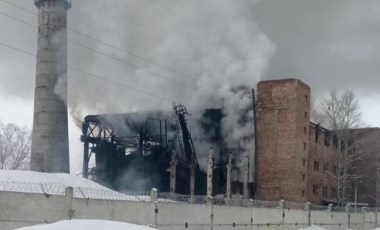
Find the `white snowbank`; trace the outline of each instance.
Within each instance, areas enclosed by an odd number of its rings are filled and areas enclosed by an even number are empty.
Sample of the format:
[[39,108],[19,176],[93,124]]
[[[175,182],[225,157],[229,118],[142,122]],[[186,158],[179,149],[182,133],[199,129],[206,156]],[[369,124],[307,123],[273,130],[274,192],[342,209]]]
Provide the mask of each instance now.
[[56,223],[50,224],[37,225],[35,226],[21,228],[17,230],[68,230],[66,229],[75,230],[90,230],[88,229],[95,230],[153,230],[153,228],[137,225],[127,223],[111,221],[99,220],[73,220],[69,221],[61,221]]
[[78,176],[74,176],[69,174],[59,173],[44,173],[29,171],[5,170],[0,170],[0,182],[23,183],[37,183],[58,184],[63,185],[66,187],[70,186],[73,187],[77,187],[97,189],[110,191],[109,189],[98,184],[94,182],[83,178]]
[[327,230],[323,228],[318,226],[312,225],[312,226],[304,228],[298,229],[299,230]]

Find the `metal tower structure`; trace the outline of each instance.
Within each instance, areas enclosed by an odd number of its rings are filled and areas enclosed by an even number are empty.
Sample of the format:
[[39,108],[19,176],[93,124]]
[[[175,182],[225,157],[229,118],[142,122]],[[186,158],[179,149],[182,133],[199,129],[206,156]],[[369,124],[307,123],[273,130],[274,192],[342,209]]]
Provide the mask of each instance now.
[[68,133],[67,98],[67,12],[71,6],[71,0],[33,0],[38,10],[38,39],[37,58],[35,91],[34,110],[34,118],[32,138],[31,170],[43,172],[63,172],[67,173],[70,171],[69,162],[69,154]]

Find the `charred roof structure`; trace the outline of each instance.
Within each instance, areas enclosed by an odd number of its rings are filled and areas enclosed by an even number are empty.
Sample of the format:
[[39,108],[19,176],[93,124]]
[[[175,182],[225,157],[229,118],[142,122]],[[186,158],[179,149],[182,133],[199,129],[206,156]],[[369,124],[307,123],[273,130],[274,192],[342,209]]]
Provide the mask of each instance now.
[[[148,190],[153,187],[160,189],[160,191],[170,191],[170,168],[171,164],[176,165],[175,187],[176,192],[190,194],[189,179],[189,165],[193,166],[195,173],[195,181],[205,181],[205,174],[200,171],[191,137],[186,122],[187,109],[181,105],[174,105],[174,113],[167,113],[154,111],[139,113],[96,115],[87,116],[83,124],[83,134],[81,139],[84,144],[84,160],[83,169],[84,177],[91,177],[100,183],[117,190]],[[196,186],[194,192],[199,194],[204,193],[206,186]],[[89,165],[93,155],[95,159],[95,167],[89,170]]]
[[[196,152],[187,121],[188,112],[185,106],[173,104],[173,112],[151,111],[147,112],[120,114],[88,115],[83,122],[81,140],[84,144],[83,175],[111,188],[121,191],[139,191],[148,190],[153,187],[157,188],[162,192],[175,192],[183,194],[198,195],[206,195],[207,185],[206,168],[201,169],[198,162],[198,157],[206,154]],[[229,163],[233,175],[229,183],[232,184],[231,194],[238,193],[243,194],[243,183],[239,180],[237,167],[233,167],[231,151],[223,147],[216,156],[212,156],[212,191],[219,194],[225,192],[227,185],[227,167]],[[206,109],[199,125],[208,138],[197,141],[209,143],[213,146],[223,146],[223,141],[221,130],[221,123],[224,116],[221,109]],[[203,156],[201,160],[208,161]],[[90,168],[90,164],[95,166]]]

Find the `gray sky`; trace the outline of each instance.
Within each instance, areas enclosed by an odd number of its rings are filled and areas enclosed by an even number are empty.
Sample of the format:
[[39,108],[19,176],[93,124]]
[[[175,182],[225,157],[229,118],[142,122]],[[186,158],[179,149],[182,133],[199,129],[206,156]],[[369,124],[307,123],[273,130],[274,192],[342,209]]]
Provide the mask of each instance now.
[[[377,89],[380,83],[380,1],[374,0],[312,0],[263,0],[259,2],[244,0],[221,0],[200,1],[196,0],[115,0],[111,1],[93,0],[73,0],[73,7],[69,12],[69,27],[78,30],[135,54],[195,77],[190,79],[142,61],[73,33],[69,31],[69,38],[92,48],[153,71],[163,76],[178,80],[182,85],[157,77],[151,77],[148,73],[69,43],[69,65],[121,82],[134,85],[138,88],[169,98],[175,97],[196,107],[203,100],[194,100],[194,90],[184,86],[184,84],[218,95],[222,94],[219,88],[238,85],[243,81],[253,85],[261,79],[272,79],[294,77],[299,78],[311,86],[314,97],[319,98],[332,88],[340,90],[351,89],[360,97],[365,122],[374,126],[380,126],[380,122],[377,118],[380,111],[380,94]],[[35,72],[35,58],[0,45],[0,120],[31,126],[33,113],[33,96]],[[96,112],[124,112],[158,105],[170,108],[170,104],[154,98],[87,78],[75,72],[69,72],[69,102],[72,112],[80,116]],[[0,14],[1,42],[35,53],[37,41],[37,30]],[[72,121],[70,127],[70,139],[72,163],[76,172],[81,169],[76,159],[81,156],[81,147],[78,141],[80,133]],[[36,17],[0,1],[0,11],[35,25],[37,21]],[[8,0],[37,14],[32,0]],[[214,84],[204,83],[208,81],[218,82]],[[196,89],[198,95],[205,94]]]

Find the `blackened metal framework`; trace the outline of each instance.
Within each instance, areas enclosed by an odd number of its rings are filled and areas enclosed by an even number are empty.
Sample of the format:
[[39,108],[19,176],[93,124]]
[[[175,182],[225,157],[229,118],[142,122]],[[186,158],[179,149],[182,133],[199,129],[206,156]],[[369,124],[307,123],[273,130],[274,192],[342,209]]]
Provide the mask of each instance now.
[[[96,148],[101,144],[109,143],[114,145],[137,150],[142,154],[150,151],[154,146],[160,146],[168,149],[167,124],[167,120],[155,118],[146,117],[144,121],[139,123],[133,120],[129,121],[130,115],[128,114],[116,114],[114,115],[93,115],[87,116],[82,124],[82,133],[81,140],[84,146],[83,163],[83,177],[88,178],[90,173],[89,168],[89,162]],[[126,122],[129,124],[128,128],[131,128],[128,133],[124,132],[121,127],[126,125],[114,122],[110,122],[110,120],[114,120],[121,121],[121,123]],[[157,123],[159,126],[159,133],[155,133],[152,130],[153,123]]]

